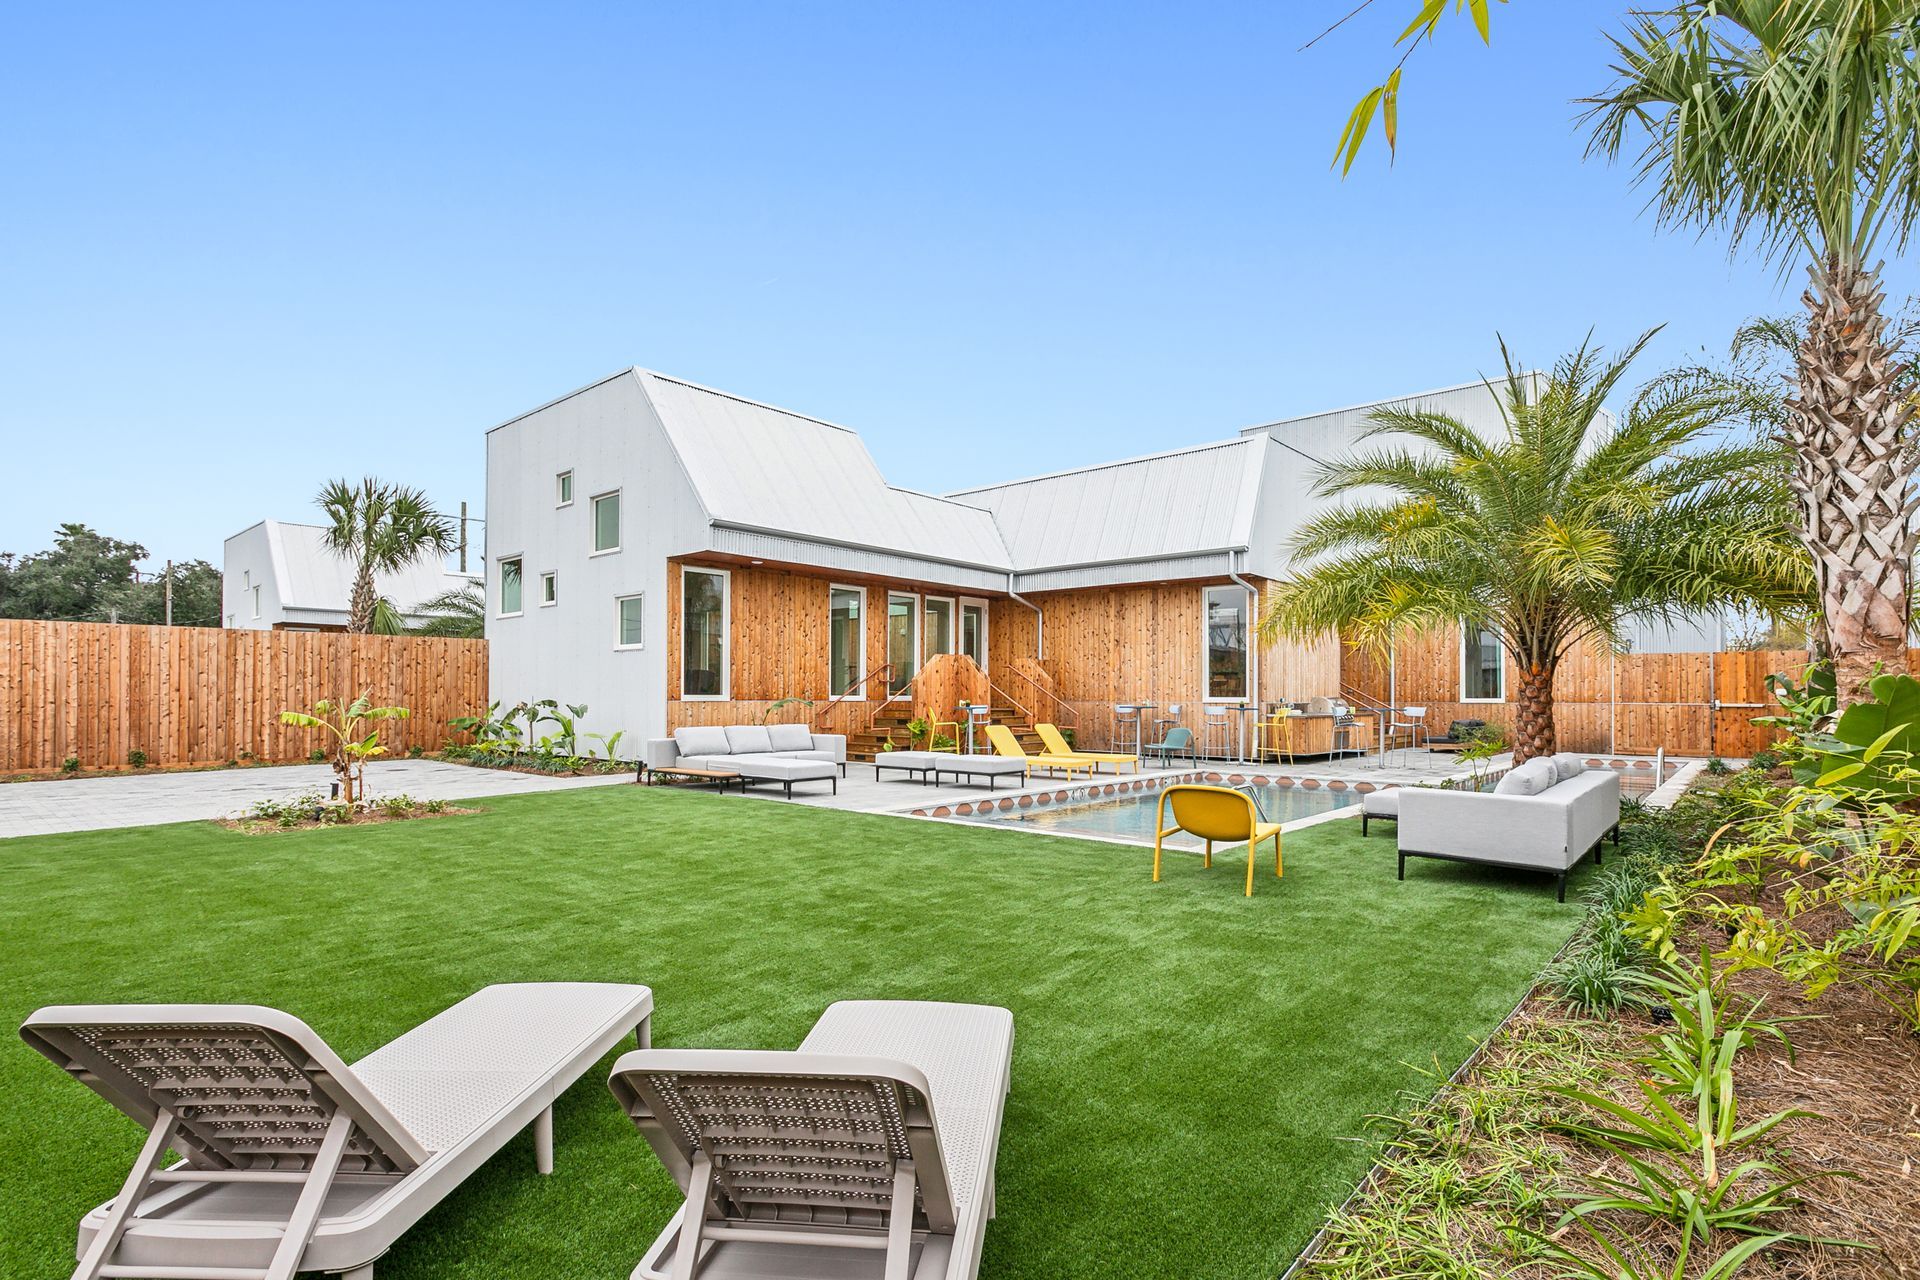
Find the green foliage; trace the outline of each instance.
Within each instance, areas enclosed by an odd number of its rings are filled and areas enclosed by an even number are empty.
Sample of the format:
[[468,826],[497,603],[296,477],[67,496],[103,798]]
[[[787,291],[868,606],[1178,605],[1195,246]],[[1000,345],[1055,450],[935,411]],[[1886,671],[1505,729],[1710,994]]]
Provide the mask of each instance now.
[[280,717],[283,724],[320,731],[332,739],[331,756],[334,769],[340,780],[343,801],[350,805],[363,794],[365,765],[372,759],[386,752],[380,743],[377,726],[369,728],[370,722],[410,718],[410,710],[404,707],[382,707],[373,705],[368,691],[349,701],[342,699],[322,700],[314,704],[311,712],[283,711]]
[[[1333,164],[1340,167],[1343,176],[1350,171],[1378,115],[1390,153],[1397,149],[1399,91],[1404,65],[1415,49],[1432,39],[1442,19],[1450,13],[1468,12],[1482,43],[1491,43],[1490,0],[1447,0],[1419,0],[1412,19],[1394,43],[1405,51],[1383,82],[1366,91],[1351,110],[1336,148]],[[1318,39],[1349,20],[1343,17]],[[1348,18],[1361,11],[1355,8]]]
[[373,632],[377,624],[404,630],[389,601],[385,619],[378,618],[381,602],[374,585],[377,575],[396,573],[422,560],[451,551],[457,542],[453,521],[436,511],[421,490],[368,477],[357,484],[341,479],[329,482],[314,499],[325,515],[323,541],[329,549],[355,566],[354,586],[349,603],[348,630],[359,633]]
[[910,720],[905,727],[909,738],[909,748],[930,734],[931,723],[923,717],[916,716]]
[[775,715],[789,706],[798,706],[810,709],[815,705],[815,701],[810,698],[794,695],[786,695],[771,701],[763,715],[763,724],[771,723]]
[[136,748],[129,751],[127,757],[127,764],[131,767],[136,769],[145,767],[148,762],[147,752]]
[[469,583],[440,593],[416,605],[412,612],[424,620],[411,628],[411,634],[433,637],[479,639],[485,635],[485,602],[483,589],[478,583]]
[[70,774],[79,772],[81,768],[81,762],[77,755],[69,755],[61,762],[61,771]]
[[1559,1267],[1558,1274],[1571,1280],[1709,1280],[1732,1280],[1745,1264],[1764,1251],[1790,1238],[1784,1235],[1758,1235],[1745,1238],[1709,1260],[1704,1266],[1694,1259],[1694,1230],[1687,1228],[1673,1257],[1664,1258],[1636,1243],[1619,1240],[1604,1229],[1583,1221],[1577,1225],[1605,1256],[1604,1264],[1580,1255],[1555,1239],[1535,1234],[1545,1258]]
[[470,715],[451,718],[447,722],[450,727],[479,739],[496,739],[511,736],[515,731],[508,719],[500,714],[501,702],[493,701],[483,710]]
[[1867,682],[1872,700],[1853,703],[1839,717],[1831,736],[1816,735],[1805,740],[1807,754],[1794,768],[1798,781],[1829,785],[1844,783],[1856,793],[1895,799],[1909,799],[1920,791],[1906,762],[1920,758],[1920,682],[1905,674],[1882,674]]
[[1781,714],[1754,718],[1754,723],[1778,727],[1798,738],[1805,738],[1827,728],[1837,705],[1835,676],[1831,664],[1814,664],[1805,669],[1802,684],[1797,685],[1784,674],[1770,674],[1764,680],[1765,687],[1781,709]]
[[[165,584],[159,574],[141,576],[135,566],[149,557],[145,546],[108,537],[80,523],[59,525],[51,550],[23,555],[0,553],[0,617],[10,618],[159,624],[165,621]],[[172,565],[173,619],[176,625],[221,626],[221,573],[208,563],[197,560]]]

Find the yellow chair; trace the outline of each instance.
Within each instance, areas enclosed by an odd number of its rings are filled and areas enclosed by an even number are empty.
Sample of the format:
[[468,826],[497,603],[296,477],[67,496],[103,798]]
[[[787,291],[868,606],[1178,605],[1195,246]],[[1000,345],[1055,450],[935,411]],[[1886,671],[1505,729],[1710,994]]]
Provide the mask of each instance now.
[[1274,711],[1269,718],[1261,722],[1258,727],[1260,742],[1257,758],[1264,761],[1270,754],[1276,762],[1284,755],[1289,764],[1295,763],[1295,759],[1291,739],[1290,717],[1301,714],[1283,705]]
[[1105,753],[1081,751],[1069,744],[1056,726],[1050,723],[1036,723],[1033,728],[1043,742],[1049,754],[1062,757],[1072,757],[1095,763],[1110,763],[1117,767],[1121,764],[1130,764],[1136,773],[1140,769],[1139,756],[1122,753]]
[[1009,728],[1002,725],[987,725],[986,731],[989,741],[999,756],[1025,760],[1029,767],[1064,771],[1070,781],[1076,770],[1086,772],[1090,777],[1093,770],[1093,762],[1082,757],[1049,754],[1029,755]]
[[[1159,882],[1163,838],[1182,831],[1202,838],[1206,843],[1204,866],[1211,868],[1214,842],[1247,844],[1248,856],[1245,896],[1253,895],[1255,857],[1259,843],[1270,837],[1274,844],[1276,878],[1283,876],[1280,824],[1263,822],[1253,799],[1246,792],[1224,787],[1193,785],[1173,785],[1162,791],[1157,815],[1153,881]],[[1168,825],[1168,808],[1172,809],[1172,825]]]
[[[929,750],[943,752],[960,753],[960,724],[956,722],[935,722],[930,726],[928,740]],[[943,734],[943,729],[952,731],[944,735],[950,739],[950,745],[944,749],[934,744]]]

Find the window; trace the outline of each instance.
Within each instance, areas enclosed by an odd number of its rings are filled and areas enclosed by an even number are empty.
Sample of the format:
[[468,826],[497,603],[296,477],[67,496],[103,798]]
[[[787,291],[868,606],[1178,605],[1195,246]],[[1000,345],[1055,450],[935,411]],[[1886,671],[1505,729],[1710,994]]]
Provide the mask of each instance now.
[[1467,621],[1462,628],[1462,700],[1470,702],[1499,702],[1505,700],[1504,655],[1498,631]]
[[615,647],[619,649],[636,649],[644,646],[644,622],[643,595],[636,594],[616,598],[617,629]]
[[1207,660],[1206,698],[1210,700],[1242,700],[1249,697],[1248,626],[1251,610],[1248,592],[1237,586],[1205,587],[1204,596],[1205,629],[1204,636]]
[[557,601],[557,572],[549,571],[541,574],[541,586],[540,603],[543,607],[555,605]]
[[969,657],[984,671],[987,665],[986,605],[984,601],[961,600],[960,647],[959,651]]
[[518,556],[499,561],[499,616],[513,616],[522,612],[522,561]]
[[261,588],[254,585],[251,589],[252,616],[258,619],[261,615]]
[[682,697],[690,698],[725,699],[728,687],[727,603],[729,576],[725,570],[685,568],[682,572]]
[[831,587],[830,592],[829,643],[829,695],[837,697],[848,693],[861,683],[865,674],[863,632],[864,628],[864,592],[861,588]]
[[615,492],[595,496],[592,500],[593,538],[593,554],[617,551],[620,546],[620,492]]
[[908,690],[917,671],[918,641],[916,622],[918,599],[912,594],[890,594],[887,603],[887,643],[888,661],[891,666],[888,682],[890,695],[896,696]]
[[574,500],[574,473],[569,470],[557,474],[556,481],[556,506],[570,506]]
[[925,620],[923,635],[924,653],[926,657],[955,652],[954,635],[954,603],[952,599],[929,597],[924,600]]

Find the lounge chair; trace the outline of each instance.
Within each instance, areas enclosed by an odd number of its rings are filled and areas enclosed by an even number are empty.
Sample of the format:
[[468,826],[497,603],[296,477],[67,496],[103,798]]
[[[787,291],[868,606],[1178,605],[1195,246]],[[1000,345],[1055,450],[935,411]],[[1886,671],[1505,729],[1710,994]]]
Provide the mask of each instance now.
[[1138,755],[1127,753],[1105,753],[1080,750],[1068,743],[1058,728],[1050,723],[1035,723],[1034,728],[1050,755],[1083,759],[1098,764],[1113,764],[1117,773],[1119,764],[1128,764],[1135,773],[1140,770],[1140,759]]
[[[349,1271],[353,1280],[371,1280],[373,1263],[403,1232],[530,1123],[534,1126],[537,1169],[552,1169],[552,1107],[556,1098],[630,1032],[646,1045],[653,997],[646,986],[590,982],[489,985],[348,1067],[301,1019],[254,1005],[115,1005],[43,1007],[22,1025],[22,1039],[148,1129],[148,1139],[116,1198],[86,1214],[80,1223],[75,1280],[114,1276],[288,1280],[298,1271]],[[162,1169],[169,1147],[186,1158]]]
[[1095,761],[1076,755],[1060,755],[1049,753],[1029,755],[1009,728],[1002,725],[987,725],[986,734],[997,755],[1025,761],[1030,769],[1062,770],[1070,780],[1077,770],[1092,775]]
[[840,1280],[972,1280],[978,1271],[986,1223],[995,1213],[994,1168],[1010,1073],[1013,1024],[1009,1011],[991,1006],[913,1001],[851,1001],[830,1005],[797,1051],[655,1050],[627,1053],[615,1064],[608,1086],[688,1198],[633,1271],[633,1280],[757,1280],[828,1276]]
[[1246,843],[1248,852],[1245,896],[1253,896],[1255,854],[1261,841],[1271,838],[1274,846],[1276,877],[1283,876],[1280,825],[1263,821],[1253,797],[1235,788],[1195,785],[1173,785],[1162,791],[1157,811],[1153,881],[1160,881],[1162,845],[1164,837],[1184,831],[1205,840],[1204,866],[1211,868],[1214,842]]
[[1176,726],[1168,729],[1161,741],[1144,745],[1143,756],[1150,753],[1158,756],[1162,767],[1166,766],[1175,757],[1185,755],[1197,765],[1197,753],[1195,748],[1193,730],[1184,726]]

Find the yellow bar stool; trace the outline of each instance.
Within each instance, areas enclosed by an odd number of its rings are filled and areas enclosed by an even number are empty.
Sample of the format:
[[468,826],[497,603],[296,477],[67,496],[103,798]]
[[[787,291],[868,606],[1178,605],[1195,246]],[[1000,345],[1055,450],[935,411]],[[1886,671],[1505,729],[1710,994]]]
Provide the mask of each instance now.
[[1270,837],[1273,843],[1276,879],[1283,875],[1280,824],[1261,821],[1257,805],[1249,793],[1231,788],[1199,785],[1177,785],[1166,788],[1160,796],[1156,826],[1153,881],[1160,881],[1162,843],[1165,837],[1182,831],[1205,840],[1204,866],[1211,868],[1214,843],[1245,843],[1248,851],[1245,896],[1253,895],[1254,867],[1259,844]]

